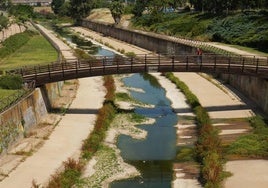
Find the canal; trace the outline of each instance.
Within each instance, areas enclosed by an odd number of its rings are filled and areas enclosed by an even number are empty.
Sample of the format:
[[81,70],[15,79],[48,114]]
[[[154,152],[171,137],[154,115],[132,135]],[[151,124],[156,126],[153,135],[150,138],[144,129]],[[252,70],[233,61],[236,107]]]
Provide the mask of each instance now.
[[[136,167],[141,174],[141,176],[129,179],[119,180],[121,181],[115,181],[110,184],[110,188],[135,188],[139,187],[154,188],[167,188],[171,187],[173,176],[173,172],[172,168],[174,159],[177,151],[176,144],[176,130],[175,126],[178,120],[177,116],[173,111],[171,107],[171,102],[167,99],[165,90],[163,89],[153,77],[147,74],[134,74],[130,76],[123,78],[123,82],[126,87],[135,88],[139,90],[131,90],[130,94],[134,99],[153,106],[153,108],[143,107],[135,107],[134,112],[149,118],[154,118],[156,122],[151,125],[143,124],[137,127],[144,130],[148,133],[146,139],[138,140],[126,135],[119,135],[117,142],[117,146],[120,150],[124,161]],[[114,56],[115,53],[101,46],[95,44],[88,40],[73,34],[65,28],[53,26],[53,30],[59,34],[67,41],[87,52],[90,55]],[[138,92],[141,90],[145,92]]]

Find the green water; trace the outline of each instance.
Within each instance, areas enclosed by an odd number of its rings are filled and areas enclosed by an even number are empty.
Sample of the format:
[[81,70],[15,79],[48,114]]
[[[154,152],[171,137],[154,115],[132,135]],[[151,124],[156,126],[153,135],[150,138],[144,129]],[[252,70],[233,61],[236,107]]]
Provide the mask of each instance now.
[[140,74],[134,74],[134,75],[123,80],[126,86],[140,88],[145,91],[144,93],[131,91],[131,95],[136,99],[148,104],[154,104],[155,108],[136,108],[135,112],[151,118],[155,118],[156,122],[151,125],[140,125],[139,128],[146,130],[148,134],[146,139],[142,140],[138,140],[125,135],[120,135],[118,138],[118,147],[121,151],[121,155],[126,162],[136,167],[141,172],[141,176],[130,179],[115,181],[110,184],[110,188],[135,188],[139,187],[162,188],[170,188],[173,174],[172,169],[172,161],[175,157],[176,153],[176,130],[175,126],[178,120],[176,115],[172,110],[170,101],[166,98],[166,94],[164,89],[157,85],[153,85],[149,78],[144,80],[145,76]]

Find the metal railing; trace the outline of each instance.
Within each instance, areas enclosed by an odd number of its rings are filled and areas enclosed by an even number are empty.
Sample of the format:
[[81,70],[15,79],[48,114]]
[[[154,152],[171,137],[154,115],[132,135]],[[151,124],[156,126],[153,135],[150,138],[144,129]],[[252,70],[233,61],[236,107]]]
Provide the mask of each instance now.
[[0,99],[0,113],[1,113],[7,109],[14,104],[21,100],[22,97],[27,95],[32,91],[34,90],[35,86],[35,82],[33,79],[32,81],[26,82],[24,82],[22,89],[18,90],[14,93],[10,95]]

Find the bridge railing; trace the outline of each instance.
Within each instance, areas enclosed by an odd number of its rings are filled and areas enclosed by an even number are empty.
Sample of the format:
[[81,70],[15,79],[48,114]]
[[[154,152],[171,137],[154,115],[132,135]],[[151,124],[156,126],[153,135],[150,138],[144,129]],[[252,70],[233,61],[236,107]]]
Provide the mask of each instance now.
[[230,56],[211,54],[205,54],[201,56],[193,55],[179,55],[175,56],[167,55],[159,55],[147,54],[145,55],[138,55],[131,57],[124,57],[120,56],[110,57],[98,57],[93,59],[81,60],[73,62],[69,62],[53,63],[45,65],[41,65],[28,67],[23,67],[23,68],[11,71],[11,72],[15,73],[20,74],[27,80],[27,76],[31,79],[41,74],[46,74],[50,77],[51,74],[55,74],[60,73],[63,75],[68,71],[76,71],[76,74],[79,70],[86,69],[92,70],[93,68],[98,69],[103,69],[114,66],[119,70],[119,67],[129,66],[133,67],[142,65],[146,67],[148,65],[172,65],[173,67],[178,66],[191,65],[202,64],[202,66],[214,66],[214,70],[218,65],[235,66],[249,66],[256,67],[257,71],[259,66],[263,66],[268,67],[268,59],[262,58],[253,57],[234,56]]

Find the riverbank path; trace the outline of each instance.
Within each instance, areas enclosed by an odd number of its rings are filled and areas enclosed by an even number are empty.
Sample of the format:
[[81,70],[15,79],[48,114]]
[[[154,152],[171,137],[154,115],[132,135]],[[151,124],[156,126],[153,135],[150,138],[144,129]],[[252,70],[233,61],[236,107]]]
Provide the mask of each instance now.
[[57,50],[60,54],[60,59],[65,60],[68,62],[77,61],[77,57],[74,54],[74,53],[73,49],[69,46],[68,45],[66,41],[65,42],[56,35],[56,33],[50,30],[39,24],[37,24],[33,23],[37,30],[38,28],[39,32],[43,34],[47,39]]
[[[27,188],[32,187],[32,181],[35,180],[35,182],[43,187],[48,181],[51,175],[55,174],[56,170],[62,167],[62,162],[67,161],[68,158],[73,158],[77,159],[79,156],[81,147],[83,142],[94,128],[95,121],[98,110],[102,105],[106,92],[103,83],[102,77],[94,77],[90,78],[79,79],[79,87],[75,98],[69,108],[72,111],[67,111],[59,123],[41,148],[35,152],[18,166],[0,182],[0,187],[7,188],[16,188],[20,187]],[[58,46],[62,46],[62,42],[56,38],[51,37]],[[8,169],[12,164],[12,160],[10,164],[6,164]],[[66,51],[62,53],[64,54],[70,55]],[[51,36],[49,31],[47,36]],[[0,170],[5,171],[5,168]],[[42,30],[46,32],[48,30]],[[67,57],[73,57],[72,55]]]

